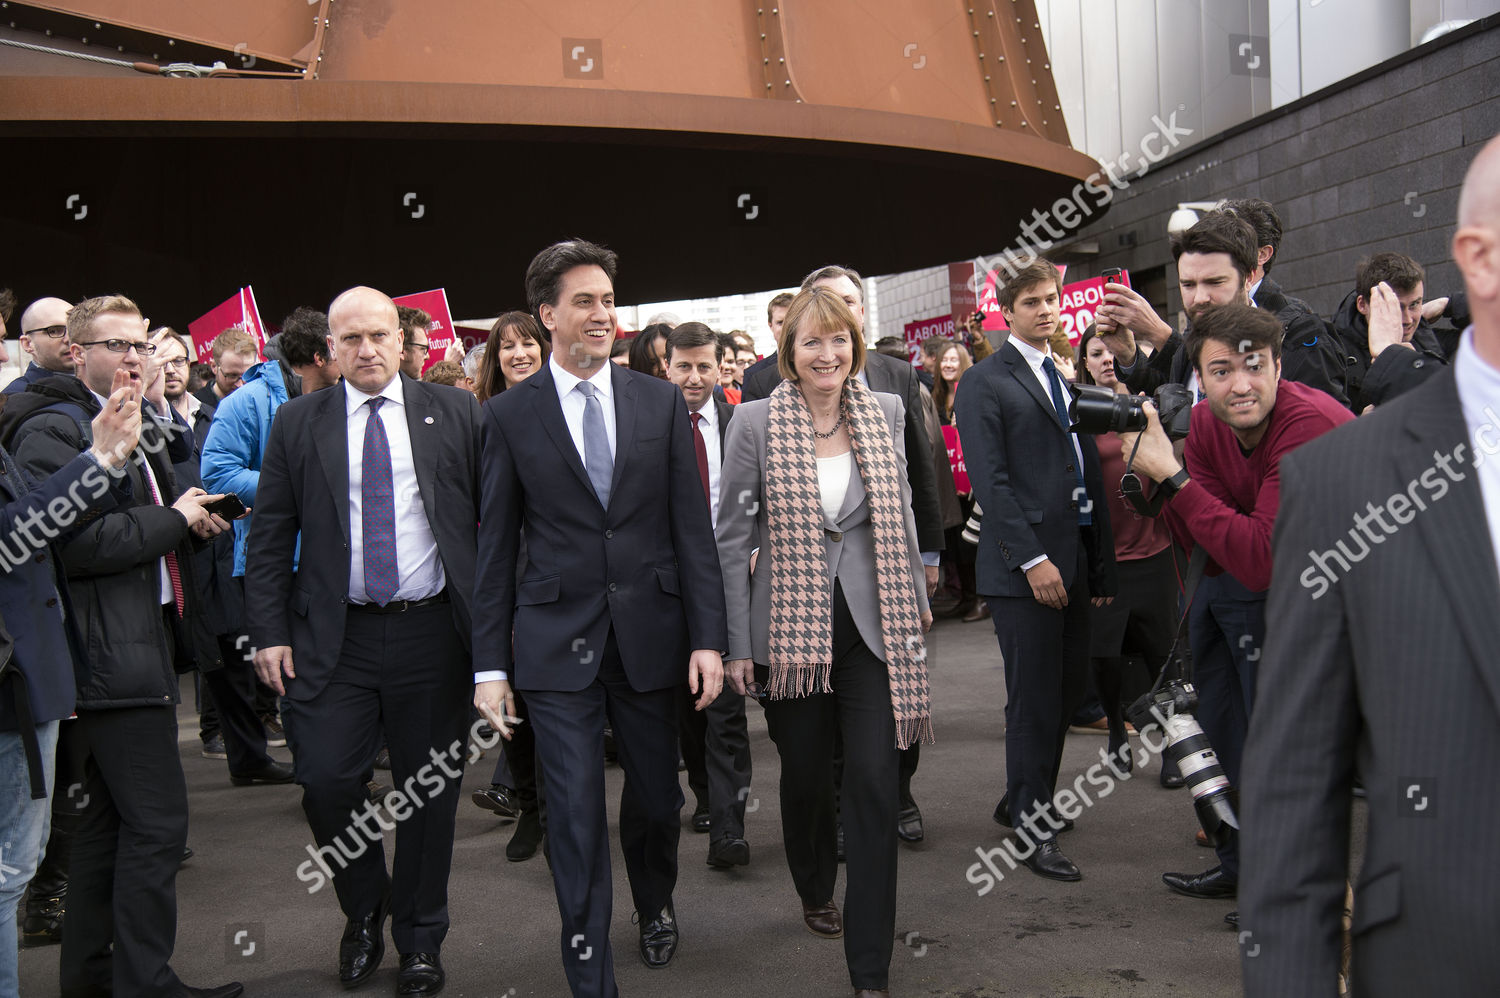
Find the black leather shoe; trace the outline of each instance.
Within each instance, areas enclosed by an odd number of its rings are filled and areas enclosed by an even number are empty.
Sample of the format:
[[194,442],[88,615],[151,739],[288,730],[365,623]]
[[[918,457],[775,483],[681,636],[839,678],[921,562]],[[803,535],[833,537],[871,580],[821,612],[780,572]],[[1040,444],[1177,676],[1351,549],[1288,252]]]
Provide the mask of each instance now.
[[534,856],[541,843],[543,836],[539,813],[535,810],[523,811],[517,822],[515,830],[505,850],[506,857],[509,861],[518,862],[526,860]]
[[1159,781],[1161,786],[1166,789],[1178,789],[1186,786],[1186,781],[1173,761],[1163,757]]
[[749,864],[750,854],[747,841],[743,837],[727,836],[711,842],[706,863],[712,867],[720,869],[736,866],[745,866]]
[[438,954],[413,953],[401,955],[397,983],[397,994],[401,996],[434,996],[442,992],[445,982],[445,974]]
[[708,805],[699,803],[692,814],[691,823],[693,831],[697,833],[706,833],[710,831],[711,825],[711,819]]
[[[1008,800],[1008,793],[1001,798],[996,806],[993,816],[995,822],[1005,827],[1015,827],[1011,819]],[[1061,832],[1067,832],[1074,829],[1075,825],[1073,819],[1061,818],[1061,828],[1055,830]],[[1051,827],[1045,819],[1038,819],[1036,825],[1039,831]]]
[[383,925],[389,912],[391,900],[388,892],[382,899],[376,911],[361,918],[348,920],[339,948],[339,980],[344,989],[353,989],[363,984],[379,966],[384,954],[385,946]]
[[1034,872],[1040,876],[1050,879],[1069,882],[1082,880],[1081,874],[1077,867],[1061,853],[1055,841],[1047,841],[1037,846],[1033,853],[1023,861]]
[[917,843],[923,841],[925,834],[921,812],[913,799],[908,797],[901,801],[898,813],[897,833],[900,840],[910,843]]
[[666,967],[672,960],[679,940],[679,936],[673,904],[670,898],[660,913],[651,919],[642,918],[640,924],[640,952],[642,960],[648,968],[659,969]]
[[1233,898],[1237,896],[1237,881],[1226,876],[1219,865],[1201,874],[1166,873],[1162,874],[1162,881],[1174,891],[1185,896],[1202,899],[1214,899]]
[[230,782],[236,786],[246,786],[254,784],[283,784],[292,783],[295,778],[293,767],[273,760],[251,770],[240,773],[230,773]]
[[489,787],[480,789],[473,792],[471,799],[476,806],[491,812],[504,819],[514,820],[519,817],[523,810],[511,789],[502,785],[496,784]]
[[209,988],[200,988],[184,986],[184,991],[186,998],[239,998],[243,993],[244,989],[242,984],[238,982],[232,982],[227,984]]
[[1239,928],[1239,917],[1237,909],[1226,914],[1224,918],[1225,922],[1234,927]]
[[60,891],[50,896],[28,896],[25,906],[20,943],[23,948],[60,944],[63,920],[66,908],[66,885]]

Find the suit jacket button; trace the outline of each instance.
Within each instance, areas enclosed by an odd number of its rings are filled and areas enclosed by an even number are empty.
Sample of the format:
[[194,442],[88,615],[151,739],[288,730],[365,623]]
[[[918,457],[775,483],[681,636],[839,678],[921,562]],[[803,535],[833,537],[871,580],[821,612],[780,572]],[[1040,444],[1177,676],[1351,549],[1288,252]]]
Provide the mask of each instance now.
[[608,592],[615,592],[617,589],[617,585],[611,581],[608,586]]
[[612,529],[605,529],[604,535],[606,539],[612,539],[613,535]]
[[58,601],[56,597],[52,597],[45,600],[45,605],[50,608],[50,607],[54,607],[57,605]]
[[37,563],[44,563],[46,560],[46,555],[42,553],[39,553],[35,555],[34,561]]
[[1069,463],[1066,467],[1067,472],[1068,471],[1073,471],[1074,469],[1073,465]]

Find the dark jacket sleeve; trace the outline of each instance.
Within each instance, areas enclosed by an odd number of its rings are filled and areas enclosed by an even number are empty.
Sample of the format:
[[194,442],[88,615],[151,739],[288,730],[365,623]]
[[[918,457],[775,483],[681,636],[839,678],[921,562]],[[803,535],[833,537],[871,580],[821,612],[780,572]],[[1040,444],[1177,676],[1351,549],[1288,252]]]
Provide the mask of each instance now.
[[1373,362],[1364,377],[1362,388],[1365,402],[1379,406],[1386,403],[1421,384],[1443,369],[1443,363],[1421,351],[1398,345],[1393,345],[1385,348]]
[[1317,315],[1306,312],[1295,312],[1281,316],[1286,319],[1282,350],[1282,378],[1322,390],[1347,408],[1352,404],[1346,382],[1344,359],[1326,322]]
[[1011,482],[1012,475],[1025,474],[1025,469],[1015,468],[1008,459],[1000,400],[986,371],[977,376],[967,375],[954,402],[960,439],[963,443],[974,498],[983,510],[986,524],[991,525],[1000,542],[1000,554],[1008,571],[1017,571],[1028,561],[1048,554],[1027,519]]
[[[10,538],[13,546],[25,545],[30,551],[39,551],[53,541],[70,537],[104,512],[112,509],[123,500],[128,500],[128,491],[122,493],[117,484],[120,480],[112,477],[89,456],[81,453],[20,497],[0,505],[0,523],[11,525]],[[36,529],[21,531],[20,524],[37,523]],[[30,543],[27,534],[36,541]]]
[[[280,418],[273,421],[260,471],[256,507],[246,545],[245,594],[246,619],[252,645],[257,648],[292,645],[288,611],[300,523],[300,517],[293,485],[287,445],[288,419]],[[346,594],[336,593],[328,596],[341,599]],[[300,423],[293,432],[305,430]]]
[[932,448],[923,417],[920,383],[910,365],[904,365],[911,373],[905,385],[904,404],[904,440],[909,483],[912,491],[912,505],[920,547],[923,552],[941,551],[945,545]]
[[514,457],[496,413],[494,398],[481,407],[479,480],[480,494],[477,562],[472,619],[473,668],[475,672],[502,671],[510,681],[514,679],[512,636],[522,520],[522,495]]
[[1171,375],[1172,361],[1182,344],[1181,335],[1174,332],[1163,346],[1148,358],[1138,348],[1135,364],[1128,370],[1118,368],[1132,394],[1152,394],[1161,385],[1172,380]]
[[[105,513],[78,531],[58,552],[68,576],[115,574],[166,555],[188,537],[189,529],[186,518],[170,506],[141,504]],[[33,479],[46,479],[79,457],[85,448],[75,420],[65,415],[44,413],[26,422],[15,435],[15,458]]]

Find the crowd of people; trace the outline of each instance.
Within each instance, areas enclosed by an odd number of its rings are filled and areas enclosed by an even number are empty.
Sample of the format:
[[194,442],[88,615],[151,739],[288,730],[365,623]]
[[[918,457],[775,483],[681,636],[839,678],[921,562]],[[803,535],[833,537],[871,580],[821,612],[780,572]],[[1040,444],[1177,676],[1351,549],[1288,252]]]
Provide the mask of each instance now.
[[[605,761],[625,773],[618,820],[642,962],[667,967],[681,942],[675,907],[685,764],[709,867],[750,864],[744,817],[752,770],[746,700],[758,702],[780,759],[781,840],[807,931],[842,943],[856,995],[888,994],[900,845],[926,836],[911,782],[934,729],[925,638],[935,616],[993,624],[1006,688],[1005,766],[993,820],[1013,831],[1013,858],[1050,881],[1083,879],[1059,843],[1081,815],[1082,780],[1062,776],[1063,739],[1076,724],[1106,730],[1111,768],[1132,769],[1133,701],[1175,679],[1177,724],[1167,721],[1161,784],[1192,788],[1217,865],[1161,879],[1188,898],[1236,898],[1247,994],[1288,994],[1354,977],[1372,995],[1419,987],[1470,994],[1492,977],[1495,865],[1462,857],[1490,805],[1457,790],[1496,749],[1493,607],[1500,598],[1500,425],[1500,142],[1490,142],[1465,178],[1453,251],[1467,291],[1429,300],[1422,266],[1394,251],[1369,254],[1335,315],[1321,317],[1270,278],[1282,237],[1274,205],[1229,199],[1172,240],[1186,328],[1176,329],[1137,291],[1115,280],[1076,346],[1060,333],[1061,273],[1037,258],[998,290],[1004,333],[986,334],[976,313],[959,336],[867,344],[863,279],[847,266],[820,267],[766,310],[776,352],[758,359],[750,335],[669,320],[617,337],[614,252],[580,239],[543,248],[525,273],[526,308],[500,315],[484,344],[428,362],[430,317],[365,286],[291,313],[264,350],[242,329],[224,330],[201,369],[186,336],[148,325],[129,297],[37,298],[14,320],[15,296],[0,293],[0,316],[32,359],[0,408],[2,683],[0,687],[0,837],[10,878],[0,878],[0,996],[18,992],[16,946],[57,944],[63,996],[236,996],[242,985],[188,986],[171,969],[189,802],[176,738],[179,691],[191,672],[205,757],[224,760],[235,785],[296,783],[316,848],[305,877],[331,880],[345,921],[333,970],[346,989],[366,984],[394,943],[401,996],[441,992],[449,873],[463,764],[475,732],[505,740],[494,774],[472,803],[515,822],[506,858],[546,857],[557,895],[562,969],[573,995],[616,995]],[[1369,796],[1370,844],[1358,885],[1348,885],[1350,799]],[[395,830],[391,872],[379,830]]]

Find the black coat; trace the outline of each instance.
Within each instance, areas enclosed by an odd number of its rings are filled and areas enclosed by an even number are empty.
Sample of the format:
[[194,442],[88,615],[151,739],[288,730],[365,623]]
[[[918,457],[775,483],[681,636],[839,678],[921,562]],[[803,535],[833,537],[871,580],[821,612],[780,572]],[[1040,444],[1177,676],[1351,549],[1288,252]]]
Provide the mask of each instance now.
[[[170,506],[179,493],[168,452],[169,440],[151,414],[142,419],[141,445],[126,468],[130,497],[88,524],[58,550],[70,589],[75,625],[81,634],[88,675],[79,679],[78,704],[79,709],[175,704],[178,699],[178,685],[161,606],[159,560],[170,551],[177,553],[185,593],[192,593],[190,529],[184,516]],[[38,411],[15,430],[12,451],[17,461],[34,480],[45,480],[92,445],[77,417],[64,412]],[[49,384],[71,384],[71,396],[91,419],[100,409],[93,395],[74,377],[49,378]],[[159,487],[163,505],[154,504],[141,463],[148,460]]]
[[1377,359],[1370,356],[1368,323],[1357,307],[1357,293],[1350,291],[1335,314],[1333,325],[1334,334],[1346,366],[1345,375],[1351,410],[1358,416],[1369,405],[1381,405],[1424,382],[1448,365],[1434,332],[1425,320],[1420,321],[1411,341],[1411,349],[1394,345],[1383,350]]

